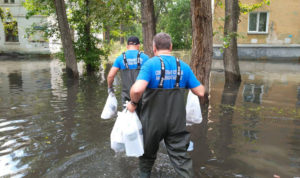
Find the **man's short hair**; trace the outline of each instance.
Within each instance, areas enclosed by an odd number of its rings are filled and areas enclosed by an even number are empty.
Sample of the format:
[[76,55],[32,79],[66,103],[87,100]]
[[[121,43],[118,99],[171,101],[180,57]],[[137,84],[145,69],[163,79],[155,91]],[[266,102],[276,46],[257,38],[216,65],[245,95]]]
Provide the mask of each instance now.
[[161,32],[161,33],[156,34],[153,39],[153,42],[157,50],[170,49],[172,43],[170,35],[169,35],[166,33]]
[[135,36],[130,36],[132,37],[129,37],[127,41],[127,45],[136,45],[140,44],[139,38]]

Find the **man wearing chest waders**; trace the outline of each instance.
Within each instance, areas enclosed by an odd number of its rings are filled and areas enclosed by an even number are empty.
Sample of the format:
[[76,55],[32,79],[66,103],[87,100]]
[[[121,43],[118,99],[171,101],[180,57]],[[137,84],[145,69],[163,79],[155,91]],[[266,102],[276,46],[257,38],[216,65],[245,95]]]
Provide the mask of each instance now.
[[128,110],[132,112],[136,109],[135,103],[138,102],[143,94],[141,111],[140,116],[143,128],[144,144],[144,155],[139,158],[140,173],[140,177],[146,178],[150,177],[152,167],[155,161],[160,141],[164,140],[170,160],[176,171],[181,177],[189,178],[193,176],[192,161],[186,150],[189,146],[190,136],[186,129],[186,115],[184,97],[185,89],[191,89],[193,93],[199,96],[204,96],[205,88],[196,78],[191,69],[187,64],[171,55],[172,48],[171,37],[165,33],[159,33],[154,37],[153,44],[153,49],[155,56],[147,61],[142,67],[136,81],[130,91],[131,102],[127,106]]
[[121,74],[122,86],[122,101],[123,105],[127,102],[125,101],[130,101],[130,96],[129,94],[131,86],[133,85],[137,77],[141,67],[149,58],[147,55],[139,51],[140,45],[139,39],[137,37],[133,36],[128,38],[127,45],[127,51],[122,53],[121,55],[117,57],[112,67],[109,72],[107,79],[108,87],[108,93],[113,92],[114,92],[112,84],[113,84],[114,78],[119,70],[120,70]]

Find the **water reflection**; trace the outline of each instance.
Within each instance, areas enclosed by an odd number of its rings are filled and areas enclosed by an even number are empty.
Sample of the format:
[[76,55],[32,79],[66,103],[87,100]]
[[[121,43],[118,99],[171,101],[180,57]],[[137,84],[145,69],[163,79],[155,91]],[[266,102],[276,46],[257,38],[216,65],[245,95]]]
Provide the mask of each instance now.
[[264,95],[264,86],[262,85],[249,84],[245,84],[243,90],[243,96],[244,102],[252,102],[257,104],[261,104],[263,93]]
[[233,136],[232,120],[233,120],[234,111],[233,107],[235,106],[236,101],[239,90],[240,84],[230,86],[225,84],[222,96],[220,109],[219,126],[219,136],[217,137],[216,154],[218,161],[224,162],[225,165],[230,166],[230,165],[226,160],[231,156],[235,149],[231,147]]
[[[7,88],[3,85],[0,88],[0,169],[6,171],[1,171],[0,176],[9,175],[22,175],[28,177],[39,177],[48,171],[64,158],[87,148],[92,143],[108,139],[107,136],[99,140],[99,135],[105,135],[109,134],[106,130],[111,128],[99,130],[100,112],[106,97],[102,90],[98,90],[99,86],[97,76],[87,76],[81,79],[82,86],[78,80],[69,80],[64,76],[59,62],[55,61],[22,61],[18,62],[14,61],[0,65],[14,72],[5,73],[1,73],[0,78],[2,84],[9,83],[6,86],[14,89],[18,89],[18,93],[15,92],[9,95],[6,94]],[[7,71],[7,69],[0,67],[0,71]],[[78,118],[85,120],[78,122]],[[19,88],[24,88],[22,92]],[[28,63],[31,64],[28,68]]]
[[22,76],[21,72],[13,71],[15,72],[9,73],[8,77],[9,81],[9,87],[11,92],[13,92],[14,89],[18,90],[22,90],[23,81],[22,80]]
[[193,150],[191,153],[192,158],[193,162],[193,166],[196,178],[197,177],[202,177],[203,175],[203,171],[202,173],[205,164],[207,160],[211,157],[212,153],[209,147],[208,139],[207,135],[208,129],[208,127],[209,109],[207,105],[205,108],[201,107],[203,119],[200,125],[197,124],[187,128],[190,132],[191,136],[191,140],[193,143]]
[[[217,68],[212,72],[211,81],[212,89],[211,93],[212,113],[208,120],[212,120],[208,125],[208,132],[207,139],[210,149],[213,154],[209,157],[208,162],[204,164],[205,168],[200,175],[222,175],[222,177],[234,177],[238,176],[243,177],[271,177],[275,174],[285,177],[291,177],[299,175],[299,155],[295,154],[293,150],[297,147],[299,147],[299,143],[296,139],[294,130],[299,131],[300,126],[293,123],[299,119],[299,112],[293,103],[298,103],[298,91],[295,93],[295,87],[297,88],[299,81],[296,76],[300,73],[295,71],[288,71],[280,74],[288,81],[283,81],[275,79],[278,74],[272,72],[260,71],[248,69],[242,74],[243,79],[237,95],[235,104],[230,105],[230,102],[224,106],[224,94],[225,90],[221,90],[224,79],[222,71]],[[298,68],[300,66],[291,65],[289,69]],[[248,67],[257,65],[255,63],[249,63]],[[276,68],[278,67],[273,64],[266,64]],[[227,116],[230,119],[224,120]],[[292,143],[287,140],[293,140]],[[286,146],[291,143],[292,146]],[[260,63],[261,67],[265,66]]]
[[289,144],[291,148],[291,152],[289,154],[289,158],[291,161],[291,162],[290,166],[299,170],[300,168],[300,151],[299,147],[300,143],[300,120],[295,120],[293,124],[296,126],[293,131],[290,137],[289,138]]

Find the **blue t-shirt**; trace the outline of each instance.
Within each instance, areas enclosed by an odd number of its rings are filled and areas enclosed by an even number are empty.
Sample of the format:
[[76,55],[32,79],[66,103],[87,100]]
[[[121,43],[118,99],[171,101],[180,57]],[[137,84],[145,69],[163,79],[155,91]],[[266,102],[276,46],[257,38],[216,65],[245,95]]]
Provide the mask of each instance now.
[[[147,61],[141,68],[141,69],[137,78],[137,80],[144,80],[148,82],[149,82],[147,87],[150,88],[158,88],[161,72],[161,63],[159,57],[155,56]],[[177,71],[177,67],[176,60],[175,56],[161,55],[161,59],[162,58],[165,65],[165,79],[163,84],[163,88],[169,89],[174,88],[175,82],[176,84]],[[181,76],[179,86],[181,88],[194,88],[200,86],[201,84],[196,78],[189,65],[180,60],[181,72]]]
[[[137,69],[137,56],[139,51],[137,50],[127,50],[125,53],[127,62],[128,64],[129,69]],[[121,55],[117,57],[113,65],[113,67],[116,67],[122,70],[126,69],[123,58],[123,54],[121,54]],[[141,52],[140,58],[140,62],[141,66],[150,58],[145,54]]]

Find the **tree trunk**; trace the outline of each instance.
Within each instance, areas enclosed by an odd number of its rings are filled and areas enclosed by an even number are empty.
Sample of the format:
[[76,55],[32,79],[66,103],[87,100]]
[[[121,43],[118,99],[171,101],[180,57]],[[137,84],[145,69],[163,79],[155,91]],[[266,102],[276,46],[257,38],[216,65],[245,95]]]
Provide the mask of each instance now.
[[240,11],[239,7],[238,0],[225,0],[225,16],[224,33],[224,37],[228,37],[230,38],[230,42],[229,47],[225,48],[223,58],[225,73],[225,82],[229,85],[233,85],[234,83],[238,83],[241,81],[241,77],[240,72],[238,61],[237,46],[237,33],[238,23]]
[[104,34],[103,32],[104,37],[105,38],[103,38],[106,43],[109,43],[110,41],[110,31],[109,27],[105,25],[104,28]]
[[211,68],[212,58],[213,40],[212,19],[211,0],[191,0],[192,27],[192,53],[190,65],[198,80],[204,85],[206,89],[205,96],[202,98],[200,98],[201,105],[204,106],[204,105],[208,106],[209,100],[208,95],[209,97],[209,80]]
[[[203,165],[208,158],[212,154],[208,151],[209,149],[207,136],[208,130],[208,123],[209,89],[209,80],[212,60],[213,38],[212,21],[211,0],[191,0],[191,7],[192,29],[192,52],[190,64],[191,67],[198,80],[205,86],[206,90],[204,97],[200,98],[202,113],[202,123],[198,126],[192,127],[193,132],[190,133],[197,133],[195,134],[190,134],[195,141],[194,147],[201,148],[199,149],[195,149],[192,153],[192,155],[200,155],[201,159],[196,159],[194,166]],[[199,172],[195,172],[195,177],[200,177]]]
[[122,22],[120,25],[121,36],[120,37],[120,44],[123,45],[125,40],[124,39],[124,33],[123,35],[124,31],[124,26]]
[[156,32],[156,26],[154,10],[154,5],[153,0],[141,0],[141,18],[142,24],[143,38],[144,52],[150,57],[154,56],[153,49],[153,38]]
[[[84,34],[86,37],[86,55],[88,55],[91,50],[91,37],[90,39],[91,33],[91,24],[90,17],[89,4],[89,0],[85,0],[86,8],[86,20],[84,28]],[[94,61],[91,59],[86,61],[86,68],[88,73],[91,72],[95,71],[96,70],[89,61]]]
[[66,70],[68,74],[76,78],[78,77],[78,73],[77,64],[75,53],[71,36],[70,29],[67,18],[65,4],[64,0],[54,0],[55,4],[57,18],[60,32],[62,45],[63,46],[65,61],[66,59]]

